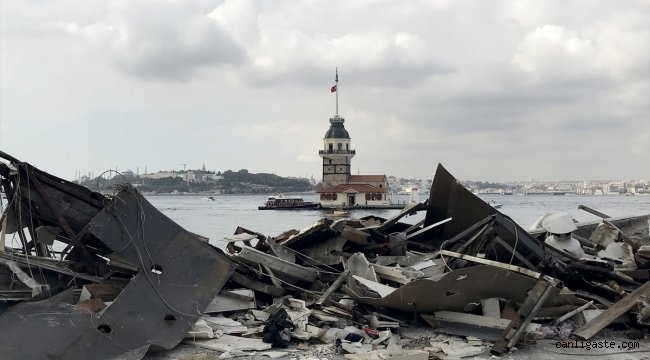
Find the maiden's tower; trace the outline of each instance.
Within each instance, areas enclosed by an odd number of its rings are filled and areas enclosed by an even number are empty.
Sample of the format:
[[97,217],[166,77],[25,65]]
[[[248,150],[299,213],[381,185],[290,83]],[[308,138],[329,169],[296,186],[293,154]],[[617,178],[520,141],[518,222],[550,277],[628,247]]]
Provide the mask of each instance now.
[[322,159],[322,185],[317,191],[320,195],[320,203],[322,207],[334,208],[338,207],[345,208],[385,208],[398,207],[392,205],[389,200],[388,183],[386,175],[351,175],[351,160],[355,155],[356,151],[351,148],[351,139],[348,132],[344,127],[345,119],[338,114],[338,101],[339,87],[337,70],[335,80],[335,84],[330,90],[336,94],[336,114],[329,121],[330,125],[323,139],[323,148],[319,151],[319,155]]

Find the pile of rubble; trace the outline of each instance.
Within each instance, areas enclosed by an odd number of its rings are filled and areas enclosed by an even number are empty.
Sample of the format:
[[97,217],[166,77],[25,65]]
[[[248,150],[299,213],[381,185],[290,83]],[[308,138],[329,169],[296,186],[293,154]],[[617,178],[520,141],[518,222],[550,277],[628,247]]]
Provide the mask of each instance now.
[[[458,358],[483,354],[505,354],[519,344],[533,345],[542,339],[589,339],[608,326],[624,326],[645,334],[649,320],[650,215],[614,219],[584,207],[603,217],[602,221],[555,226],[571,233],[555,232],[553,226],[566,217],[554,214],[539,222],[539,227],[527,231],[464,188],[439,164],[428,201],[412,205],[390,220],[372,216],[359,219],[322,219],[302,231],[291,230],[273,237],[240,227],[228,239],[225,253],[209,245],[202,237],[185,231],[157,211],[135,190],[126,184],[109,196],[95,193],[42,172],[0,152],[9,163],[0,165],[3,190],[11,199],[3,216],[0,243],[4,245],[4,233],[18,233],[23,247],[0,251],[1,271],[0,358],[80,358],[89,350],[98,359],[140,359],[150,350],[170,349],[182,342],[223,358],[247,356],[368,359],[405,359]],[[400,220],[424,210],[424,219],[413,226]],[[50,244],[55,240],[68,244],[63,251],[53,252]]]

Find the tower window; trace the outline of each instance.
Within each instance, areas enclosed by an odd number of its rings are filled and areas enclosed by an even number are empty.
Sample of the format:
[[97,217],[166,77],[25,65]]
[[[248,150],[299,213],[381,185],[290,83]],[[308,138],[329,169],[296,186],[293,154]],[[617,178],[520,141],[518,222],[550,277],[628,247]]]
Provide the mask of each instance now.
[[349,144],[346,144],[346,150],[349,150]]
[[342,144],[340,143],[336,144],[338,145],[338,150],[342,150]]
[[329,143],[331,144],[328,144],[330,152],[332,149],[333,151],[333,144]]

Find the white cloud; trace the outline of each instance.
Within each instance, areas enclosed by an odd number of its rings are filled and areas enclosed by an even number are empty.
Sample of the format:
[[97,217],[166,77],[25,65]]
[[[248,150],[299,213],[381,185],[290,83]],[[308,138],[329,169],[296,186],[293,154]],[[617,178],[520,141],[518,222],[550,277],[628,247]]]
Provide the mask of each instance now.
[[599,69],[594,60],[596,54],[596,50],[593,43],[588,39],[583,38],[561,26],[546,25],[536,29],[525,36],[512,60],[513,64],[533,79],[537,81],[548,82],[556,80],[581,79],[587,76],[593,76]]

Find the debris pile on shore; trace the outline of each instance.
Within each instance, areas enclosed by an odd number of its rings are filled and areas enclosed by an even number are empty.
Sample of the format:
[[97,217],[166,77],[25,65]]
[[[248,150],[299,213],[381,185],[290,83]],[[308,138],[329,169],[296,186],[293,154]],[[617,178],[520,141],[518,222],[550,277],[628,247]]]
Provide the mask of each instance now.
[[[290,230],[272,237],[238,226],[228,241],[225,253],[177,225],[153,208],[136,190],[125,184],[109,195],[103,195],[52,176],[0,152],[8,164],[0,163],[0,173],[3,189],[10,199],[2,216],[0,242],[4,246],[6,234],[14,234],[21,246],[0,250],[1,273],[0,358],[42,358],[81,359],[91,348],[95,359],[140,359],[150,350],[170,349],[182,342],[223,358],[257,354],[277,358],[302,352],[313,358],[406,359],[457,358],[489,353],[501,355],[520,345],[533,345],[544,338],[589,340],[608,326],[624,326],[643,335],[650,321],[650,254],[649,215],[621,218],[604,217],[602,221],[567,225],[571,235],[552,231],[552,215],[529,232],[461,186],[458,181],[439,164],[427,202],[412,204],[393,218],[322,219],[302,231]],[[413,226],[400,220],[423,210],[425,218]],[[579,255],[549,240],[579,244]],[[54,240],[66,245],[62,251],[51,251]]]

